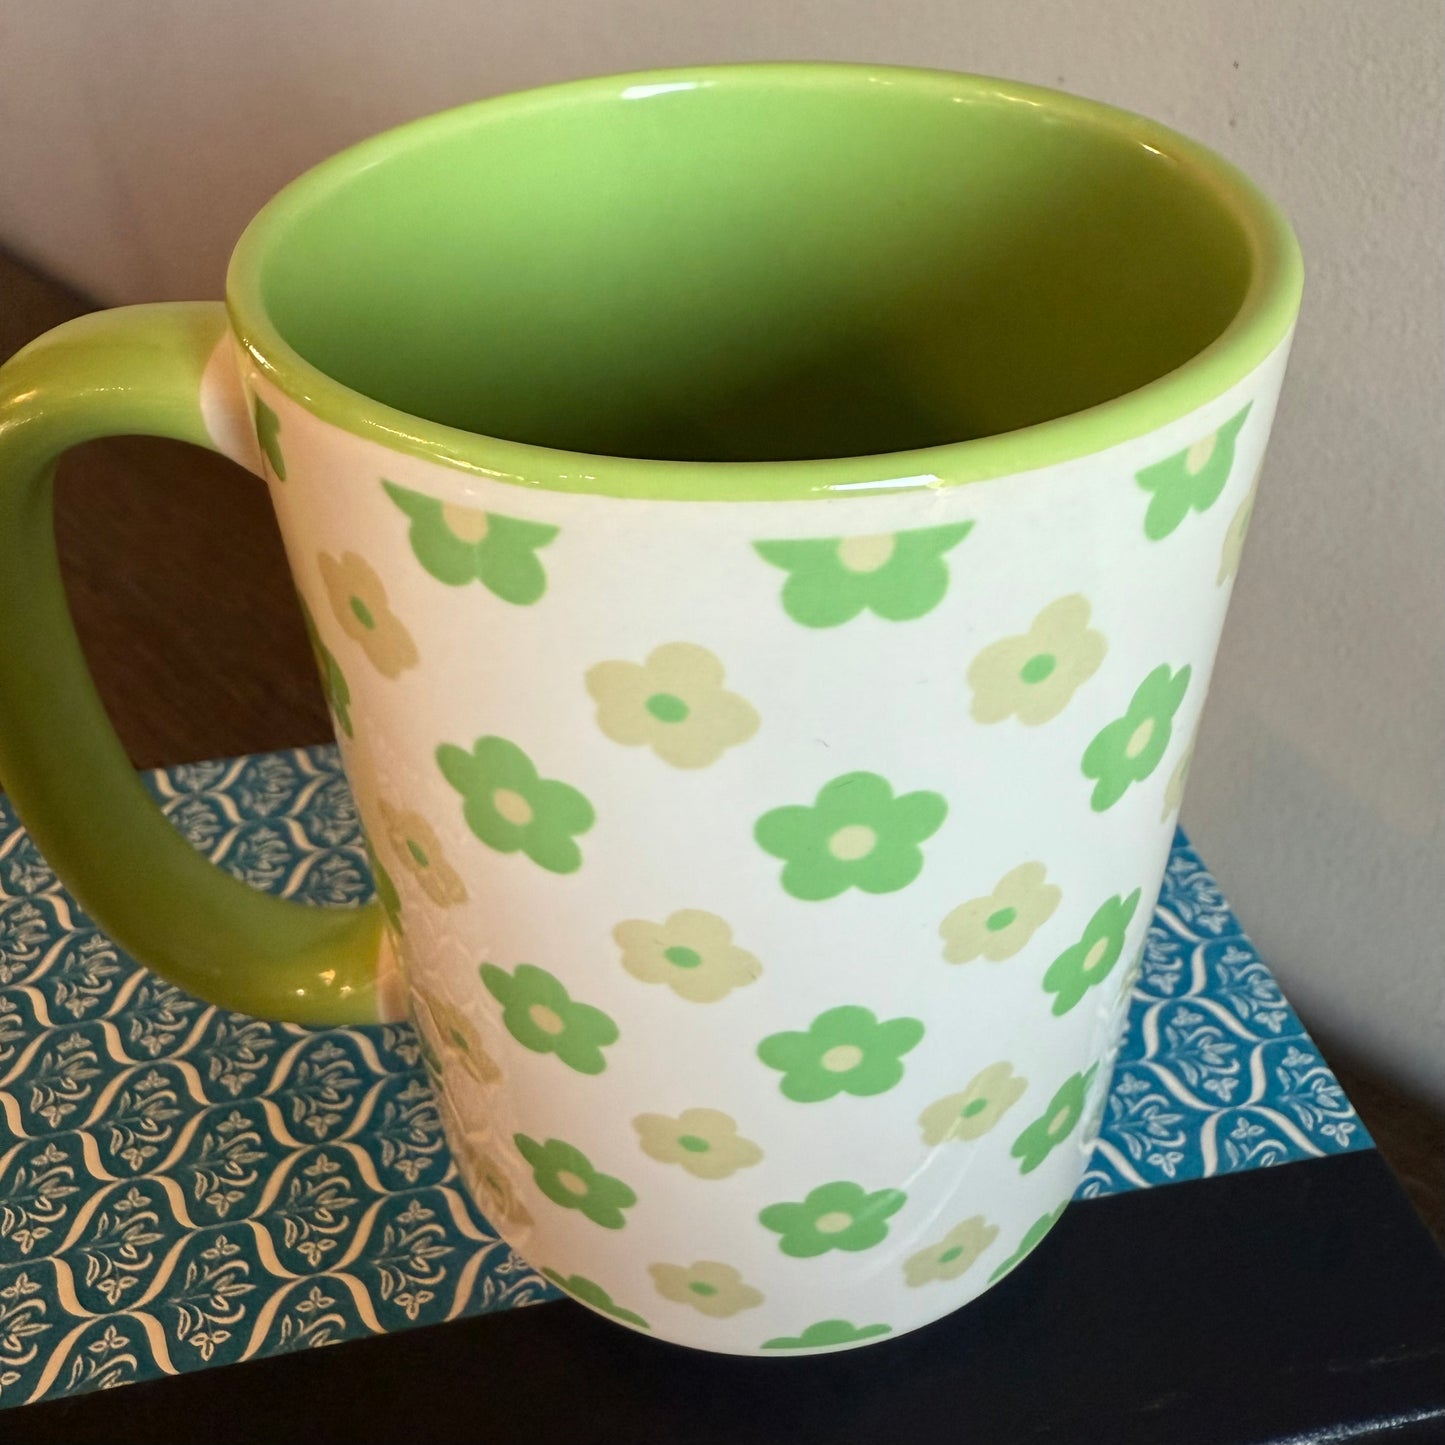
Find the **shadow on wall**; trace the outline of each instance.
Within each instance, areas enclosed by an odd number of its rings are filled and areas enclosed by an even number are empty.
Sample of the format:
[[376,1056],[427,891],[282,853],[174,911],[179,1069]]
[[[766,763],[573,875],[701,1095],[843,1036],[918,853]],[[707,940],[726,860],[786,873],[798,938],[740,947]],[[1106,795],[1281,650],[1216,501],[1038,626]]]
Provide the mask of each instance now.
[[[1445,971],[1440,961],[1445,929],[1445,892],[1438,870],[1439,838],[1407,839],[1358,799],[1349,784],[1330,777],[1252,710],[1217,706],[1236,693],[1212,695],[1200,741],[1201,764],[1185,804],[1185,826],[1196,840],[1249,933],[1309,1027],[1337,1041],[1375,1073],[1399,1082],[1445,1110]],[[1326,900],[1291,916],[1280,912],[1281,898]],[[1206,795],[1201,776],[1215,782]]]

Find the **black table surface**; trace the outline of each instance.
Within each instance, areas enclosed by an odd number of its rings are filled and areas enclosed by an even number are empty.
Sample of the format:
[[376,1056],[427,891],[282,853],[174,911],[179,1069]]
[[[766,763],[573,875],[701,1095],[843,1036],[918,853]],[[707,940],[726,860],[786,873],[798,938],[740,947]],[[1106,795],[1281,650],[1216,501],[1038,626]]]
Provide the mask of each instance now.
[[1079,1202],[1021,1269],[972,1305],[927,1329],[856,1351],[787,1361],[710,1356],[624,1331],[568,1300],[49,1402],[0,1415],[0,1439],[25,1442],[460,1441],[534,1445],[643,1442],[911,1445],[911,1441],[1087,1445],[1300,1445],[1377,1440],[1399,1445],[1445,1443],[1445,1262],[1376,1152],[1367,1151]]

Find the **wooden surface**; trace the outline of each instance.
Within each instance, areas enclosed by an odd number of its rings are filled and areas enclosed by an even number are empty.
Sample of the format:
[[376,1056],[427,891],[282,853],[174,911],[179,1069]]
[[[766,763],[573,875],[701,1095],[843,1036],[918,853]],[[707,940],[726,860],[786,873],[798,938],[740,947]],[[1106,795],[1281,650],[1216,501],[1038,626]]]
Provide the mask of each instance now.
[[[78,448],[62,466],[57,486],[57,535],[73,613],[103,699],[136,767],[149,767],[327,741],[331,733],[264,485],[234,465],[199,449],[153,439],[124,437]],[[1324,1041],[1326,1053],[1378,1144],[1437,1239],[1445,1246],[1445,1118],[1351,1060],[1347,1052]],[[0,359],[51,327],[92,307],[88,302],[0,253]]]
[[[203,449],[150,438],[119,438],[84,445],[72,452],[58,472],[56,511],[57,536],[72,612],[101,694],[137,768],[327,741],[332,735],[265,487],[241,468]],[[0,255],[0,357],[7,357],[31,338],[94,306]]]

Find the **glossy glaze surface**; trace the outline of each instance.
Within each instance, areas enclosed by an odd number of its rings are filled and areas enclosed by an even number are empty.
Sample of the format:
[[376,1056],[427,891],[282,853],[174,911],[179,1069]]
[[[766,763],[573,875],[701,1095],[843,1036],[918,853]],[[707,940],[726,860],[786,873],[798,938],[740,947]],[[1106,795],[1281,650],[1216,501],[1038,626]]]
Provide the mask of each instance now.
[[[230,335],[217,307],[138,308],[64,327],[7,366],[0,441],[6,692],[0,771],[39,843],[105,928],[166,974],[217,1000],[315,1023],[412,1010],[463,1174],[489,1219],[554,1282],[621,1323],[699,1347],[744,1353],[845,1348],[911,1329],[965,1303],[1014,1267],[1047,1232],[1078,1184],[1112,1067],[1133,969],[1163,868],[1284,366],[1300,280],[1293,238],[1270,204],[1217,158],[1147,122],[1064,96],[975,78],[853,67],[778,66],[620,77],[484,103],[376,139],[317,169],[269,206],[239,245],[229,278]],[[305,914],[213,875],[148,807],[90,691],[47,546],[48,466],[68,444],[125,429],[206,441],[267,479],[376,867],[381,911]]]
[[1285,357],[1282,348],[1255,375],[1174,424],[1074,464],[964,487],[845,499],[719,505],[570,495],[491,481],[398,454],[313,417],[248,366],[244,381],[264,422],[265,472],[335,706],[338,737],[390,907],[400,967],[462,1173],[500,1232],[555,1283],[624,1324],[702,1348],[744,1352],[847,1347],[915,1327],[965,1303],[1024,1258],[1075,1191],[1086,1164],[1176,815]]

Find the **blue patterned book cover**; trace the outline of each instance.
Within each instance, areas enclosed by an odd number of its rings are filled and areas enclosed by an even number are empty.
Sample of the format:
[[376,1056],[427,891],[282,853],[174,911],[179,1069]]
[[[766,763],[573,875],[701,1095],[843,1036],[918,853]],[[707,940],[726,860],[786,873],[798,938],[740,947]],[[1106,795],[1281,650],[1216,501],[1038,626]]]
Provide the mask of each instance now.
[[[112,944],[64,891],[0,796],[0,1408],[540,1301],[557,1293],[500,1241],[459,1184],[408,1024],[313,1030],[227,1013],[158,980]],[[1179,834],[1148,943],[1098,1143],[1079,1197],[1092,1197],[1370,1147],[1358,1117],[1183,834]],[[357,903],[372,891],[354,809],[334,748],[322,747],[172,768],[148,777],[162,808],[195,846],[253,886],[327,905]]]

